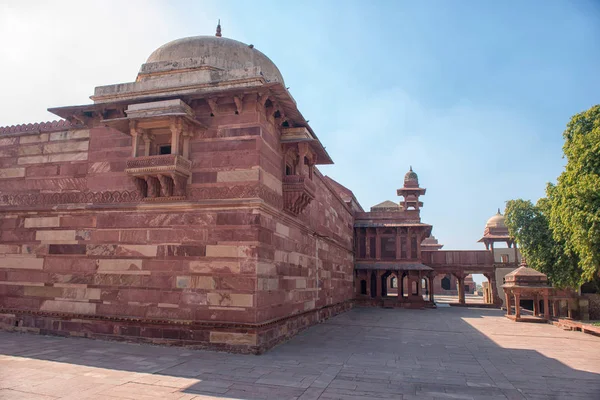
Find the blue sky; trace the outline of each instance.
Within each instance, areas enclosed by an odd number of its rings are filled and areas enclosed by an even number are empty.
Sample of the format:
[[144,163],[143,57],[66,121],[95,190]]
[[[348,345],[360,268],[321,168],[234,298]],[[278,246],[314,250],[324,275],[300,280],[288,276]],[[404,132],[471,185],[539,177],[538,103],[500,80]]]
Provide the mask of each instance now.
[[434,233],[448,249],[476,249],[486,220],[510,198],[537,199],[544,194],[545,183],[555,179],[563,167],[561,134],[570,116],[600,102],[600,2],[596,1],[340,1],[135,1],[121,2],[109,0],[98,4],[67,1],[49,4],[11,1],[0,4],[0,43],[6,61],[0,67],[0,84],[5,89],[0,104],[0,125],[51,119],[45,107],[88,103],[94,86],[134,80],[138,69],[154,48],[179,37],[214,33],[217,18],[221,19],[224,36],[253,44],[277,64],[300,108],[336,163],[320,169],[352,190],[365,209],[384,200],[398,200],[395,194],[410,164],[419,175],[421,186],[428,188],[422,213],[423,220],[434,225]]

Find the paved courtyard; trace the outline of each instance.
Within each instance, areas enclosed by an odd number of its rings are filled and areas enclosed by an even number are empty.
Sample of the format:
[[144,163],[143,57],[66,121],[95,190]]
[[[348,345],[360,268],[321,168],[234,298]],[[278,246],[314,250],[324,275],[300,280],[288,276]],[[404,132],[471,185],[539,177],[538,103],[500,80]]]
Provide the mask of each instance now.
[[308,330],[261,356],[239,355],[174,348],[0,332],[0,399],[197,399],[522,399],[600,399],[600,338],[575,332],[569,332],[544,324],[516,324],[504,318],[499,310],[446,307],[432,310],[355,309]]

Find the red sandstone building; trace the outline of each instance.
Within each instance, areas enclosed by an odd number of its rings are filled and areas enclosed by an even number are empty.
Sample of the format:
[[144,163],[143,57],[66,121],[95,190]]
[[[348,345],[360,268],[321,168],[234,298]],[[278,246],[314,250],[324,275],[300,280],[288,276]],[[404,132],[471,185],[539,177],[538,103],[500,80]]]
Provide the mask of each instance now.
[[[452,280],[463,304],[467,273],[486,272],[493,288],[497,287],[493,251],[443,251],[427,242],[432,226],[420,222],[421,195],[425,194],[411,168],[399,193],[402,203],[381,204],[365,212],[349,190],[319,172],[317,166],[333,162],[292,99],[276,66],[254,47],[221,36],[178,39],[157,49],[142,66],[135,82],[95,88],[92,104],[49,109],[64,120],[56,122],[0,128],[0,325],[5,329],[54,334],[190,345],[246,352],[260,352],[323,319],[347,309],[354,303],[400,307],[433,307],[436,281]],[[499,302],[496,289],[492,300]]]

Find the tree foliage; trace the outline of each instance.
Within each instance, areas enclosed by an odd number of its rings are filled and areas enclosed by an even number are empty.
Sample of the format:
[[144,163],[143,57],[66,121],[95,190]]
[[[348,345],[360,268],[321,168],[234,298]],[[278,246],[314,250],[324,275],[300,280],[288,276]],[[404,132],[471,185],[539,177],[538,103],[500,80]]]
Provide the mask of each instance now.
[[594,281],[600,288],[600,104],[572,117],[563,135],[565,140],[563,149],[567,162],[565,170],[558,178],[556,185],[548,184],[546,191],[547,197],[539,200],[535,205],[530,202],[519,199],[507,202],[506,219],[509,230],[521,247],[522,252],[531,267],[546,273],[555,285],[576,287],[584,283]]
[[520,199],[508,201],[505,212],[506,224],[509,229],[509,233],[515,238],[521,249],[521,253],[527,260],[529,266],[548,275],[552,283],[558,287],[575,287],[579,285],[581,273],[576,257],[566,252],[564,242],[555,240],[549,225],[549,217],[550,208],[548,199],[542,197],[535,205],[530,201]]

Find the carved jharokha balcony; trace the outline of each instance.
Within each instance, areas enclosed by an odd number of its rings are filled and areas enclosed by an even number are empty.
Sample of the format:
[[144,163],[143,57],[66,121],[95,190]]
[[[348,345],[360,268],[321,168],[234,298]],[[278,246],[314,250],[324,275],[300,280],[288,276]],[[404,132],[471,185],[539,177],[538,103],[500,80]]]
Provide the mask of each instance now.
[[173,154],[165,155],[143,156],[128,159],[125,172],[134,178],[137,187],[144,199],[149,200],[156,200],[167,199],[172,200],[185,198],[187,181],[191,173],[191,162],[181,156]]
[[284,177],[283,182],[283,186],[284,208],[288,211],[296,215],[300,214],[310,203],[314,199],[316,191],[316,185],[308,177],[299,175],[289,175]]

